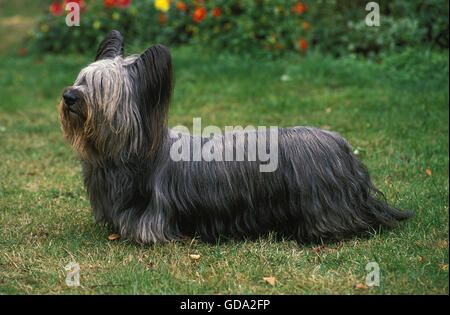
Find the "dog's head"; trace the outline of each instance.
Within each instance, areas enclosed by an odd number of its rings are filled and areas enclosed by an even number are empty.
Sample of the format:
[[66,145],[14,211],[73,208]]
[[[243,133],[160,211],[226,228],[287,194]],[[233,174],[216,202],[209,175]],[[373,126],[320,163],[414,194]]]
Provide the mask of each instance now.
[[126,159],[130,157],[147,157],[157,150],[161,142],[166,124],[168,109],[173,87],[173,76],[171,56],[167,48],[161,45],[154,45],[149,48],[140,56],[123,57],[123,38],[118,31],[111,31],[101,43],[96,54],[95,62],[89,65],[80,72],[73,86],[64,89],[59,108],[60,116],[63,130],[67,139],[82,159],[93,162],[105,159]]

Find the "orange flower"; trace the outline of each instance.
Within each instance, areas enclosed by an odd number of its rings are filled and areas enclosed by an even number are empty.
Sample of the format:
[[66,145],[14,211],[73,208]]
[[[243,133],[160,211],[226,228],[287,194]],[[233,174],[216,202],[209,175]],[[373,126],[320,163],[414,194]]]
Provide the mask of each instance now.
[[116,0],[104,0],[103,3],[104,1],[104,6],[108,8],[114,7],[116,4]]
[[49,9],[51,14],[55,16],[61,16],[64,12],[64,10],[62,6],[59,2],[54,2],[50,5]]
[[164,25],[167,24],[167,19],[164,13],[160,13],[158,16],[158,18],[160,22],[160,23]]
[[176,6],[177,6],[178,10],[183,11],[185,11],[187,8],[186,4],[180,1],[181,2],[178,2]]
[[302,24],[301,24],[303,29],[306,31],[308,31],[310,28],[310,24],[307,22],[302,22]]
[[307,5],[306,4],[301,2],[297,2],[294,6],[291,7],[291,11],[299,15],[301,15],[307,9]]
[[207,12],[205,8],[197,8],[194,12],[193,16],[193,20],[198,23],[199,22],[201,22],[206,16]]
[[216,18],[220,17],[222,14],[222,9],[220,8],[216,8],[218,7],[212,9],[212,16]]
[[308,48],[308,44],[307,41],[303,40],[305,39],[300,39],[298,43],[299,43],[299,48],[301,52],[303,52]]

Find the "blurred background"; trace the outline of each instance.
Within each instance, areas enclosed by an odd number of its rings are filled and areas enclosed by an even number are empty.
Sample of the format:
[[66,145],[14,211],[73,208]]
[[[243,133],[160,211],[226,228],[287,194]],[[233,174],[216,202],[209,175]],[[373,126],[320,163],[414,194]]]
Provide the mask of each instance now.
[[380,7],[381,27],[368,27],[365,22],[367,1],[357,0],[329,0],[307,1],[283,0],[141,0],[75,0],[81,7],[81,23],[79,27],[66,27],[65,21],[67,0],[53,1],[9,1],[1,0],[2,28],[1,35],[3,39],[1,51],[5,52],[12,43],[20,44],[21,53],[45,53],[92,52],[103,35],[112,29],[117,29],[124,34],[128,44],[143,45],[153,42],[159,42],[170,46],[187,44],[223,51],[249,55],[275,56],[296,52],[302,53],[311,49],[338,56],[356,54],[371,57],[409,48],[418,49],[428,48],[439,49],[448,49],[449,43],[449,1],[431,0],[424,1],[409,0],[377,1]]

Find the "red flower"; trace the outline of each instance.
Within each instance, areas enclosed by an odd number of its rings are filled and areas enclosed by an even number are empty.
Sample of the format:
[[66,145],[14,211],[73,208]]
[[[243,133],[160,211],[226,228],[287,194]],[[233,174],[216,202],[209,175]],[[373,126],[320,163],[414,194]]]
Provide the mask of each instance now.
[[165,25],[166,23],[167,25],[167,19],[165,15],[166,14],[160,13],[158,16],[158,18],[161,24]]
[[222,14],[222,9],[220,8],[216,8],[218,7],[212,9],[212,13],[213,17],[217,18],[221,16]]
[[64,12],[64,10],[61,4],[60,3],[55,1],[55,2],[52,3],[49,8],[51,14],[53,14],[55,16],[61,16]]
[[187,8],[186,4],[184,4],[184,3],[180,1],[181,2],[178,2],[176,6],[177,6],[177,9],[181,11],[185,11]]
[[307,5],[306,4],[301,2],[297,2],[294,6],[291,7],[291,11],[299,15],[301,15],[307,9]]
[[[86,5],[84,0],[65,0],[62,2],[62,6],[64,10],[66,8],[67,4],[72,2],[77,3],[83,12],[85,12],[87,9]],[[72,19],[73,21],[73,18]]]
[[116,0],[116,5],[121,8],[125,8],[129,6],[131,4],[131,0]]
[[199,22],[201,22],[206,16],[207,12],[205,8],[197,8],[194,12],[193,16],[193,20],[198,23]]
[[305,39],[300,39],[299,42],[299,48],[301,52],[303,52],[308,48],[308,44],[307,41],[303,40]]
[[126,8],[131,4],[131,0],[103,0],[105,7],[109,8],[114,7]]

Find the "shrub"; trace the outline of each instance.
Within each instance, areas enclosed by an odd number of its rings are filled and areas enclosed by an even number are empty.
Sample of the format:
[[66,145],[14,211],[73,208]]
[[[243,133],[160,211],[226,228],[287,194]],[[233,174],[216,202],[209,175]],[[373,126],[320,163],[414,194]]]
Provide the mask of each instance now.
[[364,8],[369,1],[363,0],[315,0],[306,1],[309,5],[308,16],[314,26],[311,30],[311,45],[318,49],[336,55],[343,55],[351,53],[370,55],[404,49],[406,47],[420,47],[427,46],[448,48],[448,25],[449,5],[448,1],[433,0],[427,1],[412,0],[378,1],[380,5],[380,17],[381,27],[368,27],[365,23],[365,17],[368,13]]
[[99,40],[111,29],[117,29],[123,33],[126,39],[137,45],[159,42],[169,45],[192,43],[211,48],[239,53],[278,55],[288,51],[305,52],[308,47],[308,36],[310,25],[304,18],[308,9],[306,4],[298,1],[286,0],[277,1],[265,0],[211,0],[207,1],[197,0],[144,0],[140,1],[120,0],[108,0],[100,1],[78,0],[81,6],[81,22],[79,27],[68,27],[65,23],[64,3],[54,2],[46,15],[42,16],[38,24],[30,34],[30,42],[31,50],[58,52],[86,51],[95,48]]
[[310,47],[336,55],[357,54],[368,56],[411,47],[416,48],[425,46],[448,48],[449,42],[448,19],[449,1],[431,0],[424,2],[417,0],[403,0],[379,2],[381,6],[381,27],[368,27],[365,23],[365,16],[369,13],[364,9],[368,1],[362,0],[167,0],[69,0],[80,3],[82,8],[81,27],[67,27],[65,23],[65,2],[53,2],[48,13],[41,17],[37,26],[30,33],[30,42],[31,50],[57,52],[66,52],[94,50],[98,43],[109,30],[117,29],[123,33],[128,43],[142,46],[150,43],[159,42],[167,45],[192,44],[217,50],[250,55],[260,54],[274,56],[289,52],[303,53]]

